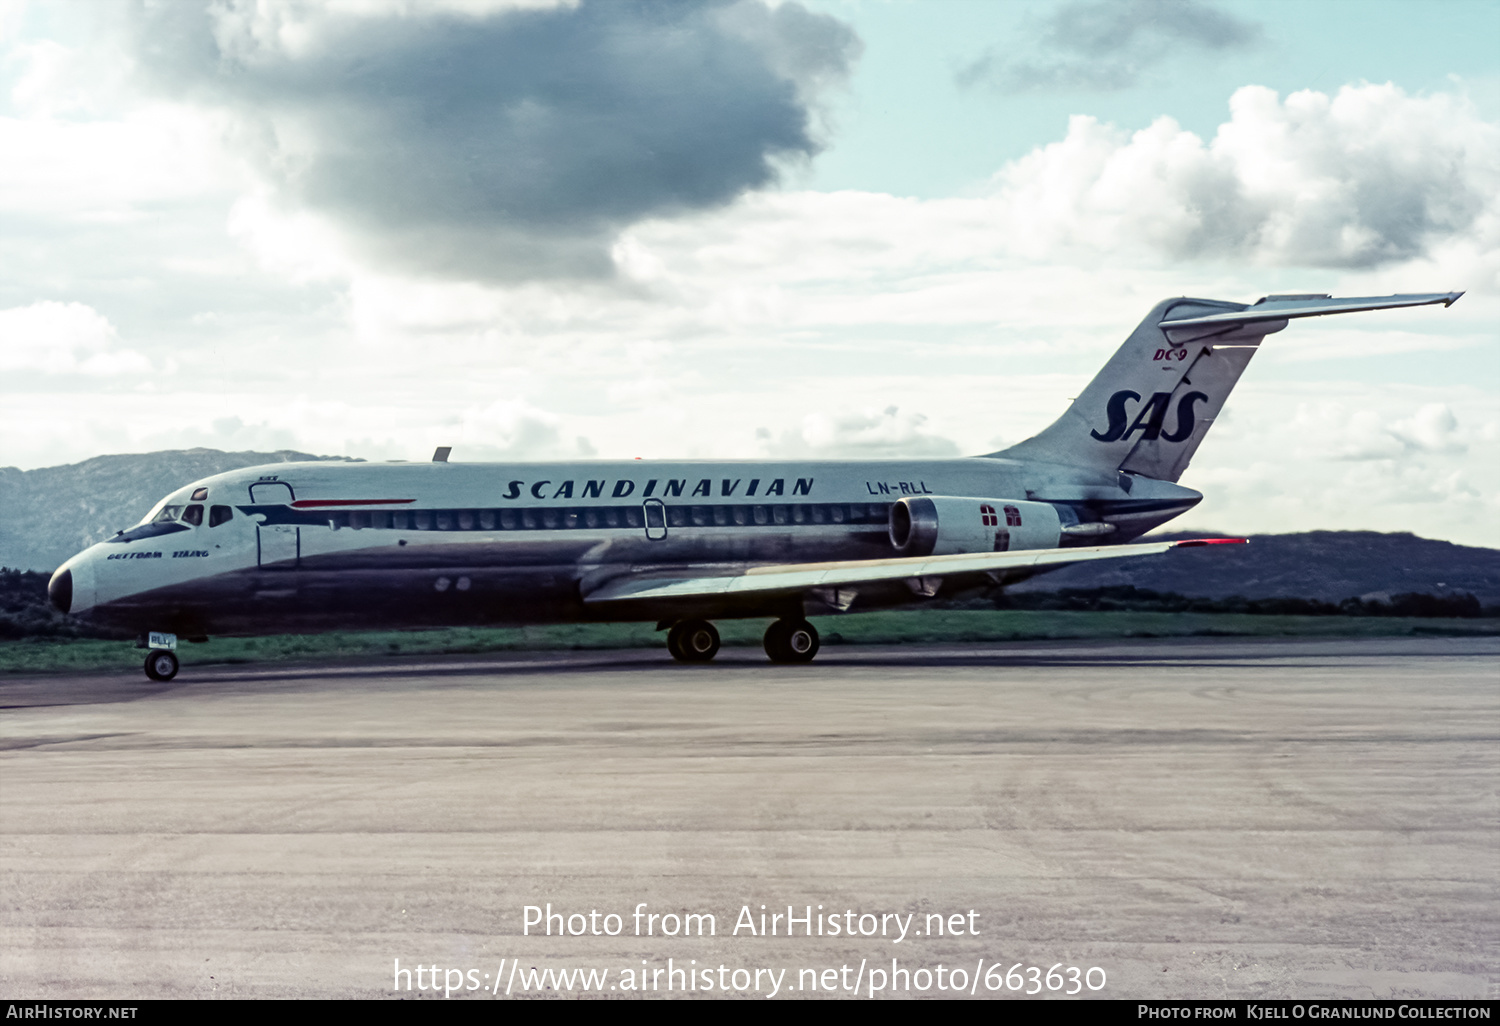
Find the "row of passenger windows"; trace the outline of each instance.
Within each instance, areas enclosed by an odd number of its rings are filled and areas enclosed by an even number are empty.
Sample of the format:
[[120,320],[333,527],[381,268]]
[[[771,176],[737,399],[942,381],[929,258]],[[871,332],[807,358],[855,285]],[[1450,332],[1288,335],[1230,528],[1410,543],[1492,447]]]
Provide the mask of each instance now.
[[[338,527],[428,531],[557,530],[588,528],[645,528],[647,514],[641,505],[578,508],[530,508],[349,512],[320,513],[319,519]],[[665,507],[665,524],[671,527],[773,526],[792,524],[886,524],[889,504],[845,504],[707,505],[674,505]],[[652,516],[652,527],[661,526],[656,516]]]
[[[180,522],[194,527],[202,525],[204,510],[203,505],[193,504],[188,506],[172,505],[165,506],[151,522],[156,523]],[[216,527],[232,519],[233,515],[232,507],[225,505],[212,505],[209,510],[209,527]]]

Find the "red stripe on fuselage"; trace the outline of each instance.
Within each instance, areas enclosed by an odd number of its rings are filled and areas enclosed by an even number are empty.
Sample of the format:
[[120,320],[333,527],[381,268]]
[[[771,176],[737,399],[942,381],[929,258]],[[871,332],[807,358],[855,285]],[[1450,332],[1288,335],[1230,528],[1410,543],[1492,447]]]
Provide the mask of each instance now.
[[290,504],[294,508],[321,508],[341,506],[408,504],[413,503],[415,499],[364,499],[362,500],[298,500]]

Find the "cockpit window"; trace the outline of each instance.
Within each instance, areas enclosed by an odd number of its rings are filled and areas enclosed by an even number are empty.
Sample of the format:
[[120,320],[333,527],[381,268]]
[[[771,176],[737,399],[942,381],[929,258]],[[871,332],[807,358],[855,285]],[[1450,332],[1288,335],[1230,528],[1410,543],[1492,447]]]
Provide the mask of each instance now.
[[[175,521],[181,517],[184,507],[180,505],[169,505],[163,507],[152,521],[154,523],[163,523]],[[201,507],[199,507],[199,514],[201,518]]]
[[232,507],[225,505],[214,505],[210,507],[209,516],[209,527],[216,527],[223,523],[227,522],[233,518]]
[[203,506],[198,504],[187,506],[183,513],[181,518],[183,522],[193,526],[197,526],[201,525],[203,518]]

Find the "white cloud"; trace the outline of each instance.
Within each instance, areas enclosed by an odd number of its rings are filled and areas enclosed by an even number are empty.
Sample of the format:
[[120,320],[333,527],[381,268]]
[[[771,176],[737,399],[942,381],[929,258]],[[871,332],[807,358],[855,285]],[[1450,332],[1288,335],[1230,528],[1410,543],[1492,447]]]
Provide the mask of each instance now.
[[1084,115],[1073,117],[1066,137],[1007,166],[995,177],[996,196],[1010,208],[1021,246],[1033,254],[1057,257],[1070,252],[1140,250],[1173,258],[1238,257],[1269,265],[1368,267],[1427,256],[1434,248],[1459,242],[1493,251],[1500,200],[1500,127],[1482,120],[1469,102],[1447,94],[1413,97],[1391,84],[1346,86],[1333,97],[1313,91],[1294,92],[1283,101],[1270,89],[1247,85],[1230,98],[1231,117],[1208,144],[1167,116],[1131,135]]
[[223,120],[165,103],[134,107],[119,117],[65,117],[46,112],[23,117],[0,117],[0,151],[7,155],[0,163],[0,214],[34,221],[45,216],[58,224],[141,223],[171,209],[185,210],[209,197],[226,201],[249,180],[238,163],[222,149]]
[[766,456],[778,458],[814,457],[832,458],[911,457],[944,457],[961,455],[959,447],[951,440],[933,435],[925,429],[926,417],[919,413],[904,413],[895,405],[880,411],[871,410],[833,414],[820,412],[807,414],[798,425],[775,436],[767,429],[760,429],[757,434]]
[[472,407],[464,412],[458,433],[462,448],[458,454],[465,460],[570,459],[586,458],[597,454],[593,445],[583,436],[564,437],[560,418],[520,400],[497,400],[482,407]]
[[1184,529],[1212,528],[1251,532],[1279,532],[1321,529],[1404,531],[1493,547],[1492,526],[1500,512],[1500,441],[1493,394],[1474,387],[1447,388],[1389,385],[1268,385],[1255,379],[1253,365],[1181,483],[1205,492],[1205,502],[1179,521]]
[[344,242],[337,230],[318,215],[309,211],[282,209],[267,189],[257,188],[236,200],[228,212],[226,227],[229,235],[254,255],[261,267],[299,282],[333,279],[347,279],[357,273],[357,265],[346,255]]
[[1396,422],[1390,429],[1392,435],[1410,447],[1433,453],[1464,453],[1468,444],[1463,440],[1456,417],[1447,403],[1430,403],[1423,406],[1411,417]]
[[106,317],[84,304],[43,301],[24,307],[0,310],[0,372],[37,371],[45,374],[138,375],[151,371],[150,361],[134,350],[118,348],[118,332]]

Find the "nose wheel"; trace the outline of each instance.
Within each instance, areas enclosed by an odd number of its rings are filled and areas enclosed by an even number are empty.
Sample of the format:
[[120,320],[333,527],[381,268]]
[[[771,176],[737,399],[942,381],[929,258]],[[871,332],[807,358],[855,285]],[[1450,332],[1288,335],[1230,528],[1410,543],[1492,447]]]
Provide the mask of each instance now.
[[774,622],[768,629],[764,637],[764,648],[771,661],[779,663],[809,663],[816,655],[820,646],[819,635],[815,628],[804,619],[786,618]]
[[146,657],[144,665],[144,670],[147,677],[156,681],[169,681],[177,675],[179,668],[179,662],[172,650],[151,650]]
[[712,660],[720,649],[720,637],[715,627],[710,622],[699,620],[688,620],[676,624],[669,632],[667,642],[669,650],[676,659],[683,662],[707,662]]

